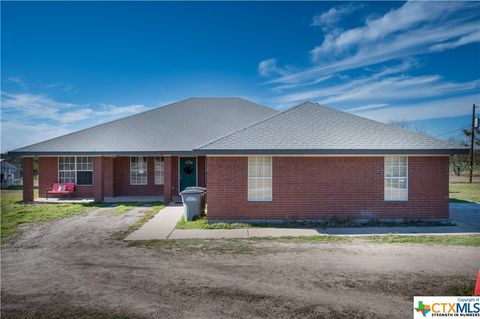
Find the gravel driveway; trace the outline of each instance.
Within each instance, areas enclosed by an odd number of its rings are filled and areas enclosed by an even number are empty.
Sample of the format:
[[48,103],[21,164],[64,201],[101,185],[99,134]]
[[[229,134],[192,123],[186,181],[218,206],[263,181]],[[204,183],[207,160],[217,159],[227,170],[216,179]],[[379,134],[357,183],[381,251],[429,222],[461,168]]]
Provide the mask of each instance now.
[[2,318],[255,318],[343,318],[347,315],[354,318],[405,318],[412,316],[412,295],[447,294],[449,286],[474,279],[480,265],[480,250],[476,247],[466,247],[387,244],[376,244],[355,240],[351,242],[308,242],[302,243],[267,240],[233,240],[165,241],[152,246],[138,246],[116,239],[115,235],[139,218],[147,208],[137,208],[125,214],[120,214],[109,208],[99,208],[87,214],[58,221],[28,226],[21,235],[2,247],[1,258],[1,312]]

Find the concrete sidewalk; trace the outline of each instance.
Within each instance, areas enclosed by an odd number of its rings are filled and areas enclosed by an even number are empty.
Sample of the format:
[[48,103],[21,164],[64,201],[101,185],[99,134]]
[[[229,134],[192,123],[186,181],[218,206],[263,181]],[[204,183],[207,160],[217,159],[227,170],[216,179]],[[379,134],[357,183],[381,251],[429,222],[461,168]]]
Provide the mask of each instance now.
[[161,210],[151,219],[138,229],[125,238],[125,240],[143,240],[162,239],[166,239],[168,238],[183,214],[183,206],[167,206]]
[[212,229],[208,230],[202,229],[174,229],[168,239],[210,239],[233,238],[254,238],[277,237],[293,237],[316,236],[326,235],[341,236],[357,236],[380,235],[394,234],[415,235],[439,235],[441,234],[460,235],[476,233],[480,233],[480,229],[467,229],[456,226],[451,227],[447,226],[440,226],[436,227],[359,227],[337,228],[261,228],[229,229]]

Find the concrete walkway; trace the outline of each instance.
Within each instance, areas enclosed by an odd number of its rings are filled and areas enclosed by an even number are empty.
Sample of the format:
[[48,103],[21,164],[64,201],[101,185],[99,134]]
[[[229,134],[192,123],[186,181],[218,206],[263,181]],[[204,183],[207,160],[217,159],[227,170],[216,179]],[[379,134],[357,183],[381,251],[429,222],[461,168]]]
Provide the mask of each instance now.
[[183,214],[183,206],[167,206],[161,210],[151,219],[138,229],[125,238],[125,240],[142,240],[163,239],[167,239],[170,235]]
[[295,237],[308,236],[331,235],[357,236],[362,235],[382,235],[387,234],[424,235],[447,234],[458,235],[465,234],[480,233],[480,204],[450,204],[450,214],[452,219],[456,222],[457,226],[395,227],[340,227],[318,228],[256,228],[234,229],[175,229],[176,224],[180,219],[183,213],[183,206],[169,206],[163,209],[149,221],[136,231],[129,235],[126,240],[176,239],[209,239],[232,238],[277,237]]
[[456,224],[464,228],[471,229],[480,229],[480,204],[474,203],[450,203],[450,218],[455,221]]
[[455,226],[451,227],[447,226],[440,226],[438,227],[359,227],[337,228],[318,228],[314,229],[308,228],[304,229],[300,228],[257,228],[235,229],[214,229],[210,230],[198,229],[174,229],[168,239],[210,239],[233,238],[254,238],[277,237],[293,237],[316,236],[326,235],[343,236],[357,236],[380,235],[392,234],[413,235],[439,235],[441,234],[460,235],[476,233],[480,233],[480,229],[466,229]]

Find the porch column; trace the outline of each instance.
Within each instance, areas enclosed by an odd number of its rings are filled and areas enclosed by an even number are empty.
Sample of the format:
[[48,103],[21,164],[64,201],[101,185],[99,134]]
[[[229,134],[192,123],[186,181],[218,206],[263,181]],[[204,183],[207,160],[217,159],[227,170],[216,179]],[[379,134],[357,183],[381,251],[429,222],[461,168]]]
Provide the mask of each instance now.
[[23,157],[22,159],[23,181],[23,201],[26,203],[30,203],[34,201],[34,182],[33,161],[33,157]]
[[167,203],[171,202],[172,200],[173,176],[173,169],[172,156],[165,156],[164,159],[164,201]]
[[198,180],[198,186],[203,187],[207,187],[206,180],[206,156],[197,156]]
[[94,194],[95,201],[100,202],[104,201],[104,190],[103,169],[103,158],[101,157],[93,157],[93,170],[94,174],[93,178]]

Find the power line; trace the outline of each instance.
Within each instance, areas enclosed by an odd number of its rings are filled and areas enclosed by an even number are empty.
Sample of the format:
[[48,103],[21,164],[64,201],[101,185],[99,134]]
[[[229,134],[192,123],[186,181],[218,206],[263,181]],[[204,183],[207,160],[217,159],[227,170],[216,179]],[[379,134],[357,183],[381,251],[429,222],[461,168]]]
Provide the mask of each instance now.
[[469,127],[466,125],[462,127],[451,131],[447,132],[434,136],[434,137],[438,137],[446,135],[462,130],[466,129]]

